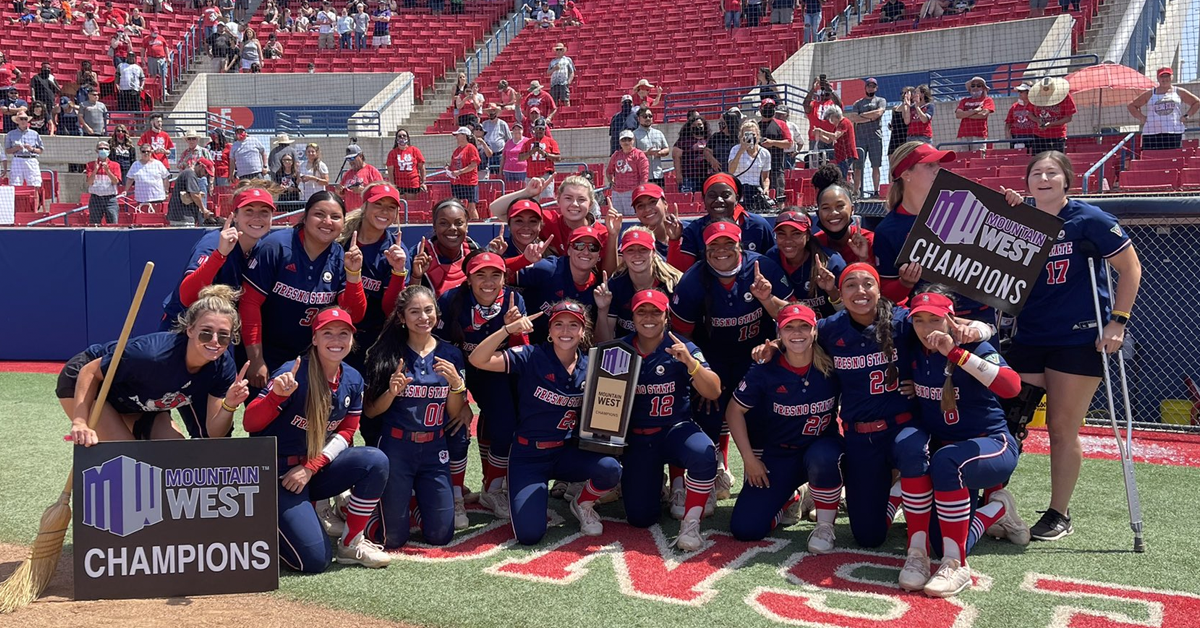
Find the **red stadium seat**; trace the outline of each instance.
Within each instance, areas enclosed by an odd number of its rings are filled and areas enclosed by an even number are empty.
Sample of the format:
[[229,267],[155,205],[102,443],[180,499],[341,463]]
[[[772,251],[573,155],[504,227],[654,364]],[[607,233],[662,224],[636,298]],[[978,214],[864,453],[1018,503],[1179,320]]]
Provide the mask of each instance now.
[[1179,173],[1175,171],[1124,171],[1119,176],[1120,189],[1133,192],[1162,192],[1171,191],[1178,186]]

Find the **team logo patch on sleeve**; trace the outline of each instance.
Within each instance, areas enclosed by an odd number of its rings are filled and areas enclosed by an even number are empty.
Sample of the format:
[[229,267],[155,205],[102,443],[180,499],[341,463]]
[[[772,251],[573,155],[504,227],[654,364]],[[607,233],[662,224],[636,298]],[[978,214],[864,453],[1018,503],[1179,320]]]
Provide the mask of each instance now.
[[333,277],[331,272],[330,271],[326,271],[322,276],[322,280],[325,282],[331,282]]
[[695,359],[702,362],[706,361],[704,355],[701,350],[697,350],[692,353],[692,355]]
[[747,385],[745,381],[744,380],[739,384],[738,391],[745,391],[747,387]]
[[1124,237],[1123,231],[1118,224],[1114,224],[1110,231],[1114,234],[1119,237]]
[[448,463],[449,459],[449,455],[448,450],[441,450],[438,455],[440,463],[444,464]]
[[1000,364],[1000,354],[996,353],[991,353],[983,357],[984,361],[990,362],[994,364]]
[[344,407],[349,408],[351,404],[351,400],[350,396],[346,396],[344,399]]

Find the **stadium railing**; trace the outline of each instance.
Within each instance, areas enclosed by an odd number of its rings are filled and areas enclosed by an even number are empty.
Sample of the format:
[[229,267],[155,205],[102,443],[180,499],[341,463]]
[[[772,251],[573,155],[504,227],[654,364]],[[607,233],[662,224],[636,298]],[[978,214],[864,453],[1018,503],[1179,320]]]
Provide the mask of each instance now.
[[1098,181],[1105,181],[1106,171],[1106,167],[1110,159],[1119,153],[1121,154],[1121,165],[1123,170],[1125,158],[1133,153],[1131,142],[1136,136],[1141,134],[1137,132],[1131,132],[1126,135],[1109,151],[1095,164],[1090,167],[1084,174],[1082,178],[1081,185],[1082,192],[1085,194],[1089,193],[1090,183],[1093,173],[1098,175]]
[[[1094,53],[1032,60],[1005,65],[991,73],[987,78],[989,96],[1015,96],[1015,87],[1030,79],[1031,75],[1038,77],[1062,77],[1079,70],[1098,64],[1101,60]],[[966,84],[972,77],[980,75],[978,69],[955,68],[929,71],[922,82],[928,84],[937,100],[958,100],[969,95]]]
[[697,110],[705,117],[718,117],[733,106],[744,107],[751,104],[756,110],[760,102],[752,95],[758,90],[764,88],[772,88],[779,94],[782,101],[778,105],[798,106],[807,94],[807,90],[790,84],[779,83],[767,85],[759,85],[712,89],[665,94],[662,107],[664,123],[676,122],[685,119],[688,111]]
[[202,20],[197,20],[184,35],[183,40],[177,43],[174,50],[168,51],[167,79],[162,83],[161,98],[165,99],[169,90],[175,89],[182,76],[188,69],[203,46],[202,37]]
[[1113,60],[1144,73],[1147,72],[1146,64],[1147,58],[1155,42],[1158,26],[1166,20],[1167,0],[1133,0],[1125,12],[1104,59]]
[[522,30],[525,25],[525,11],[518,9],[513,16],[499,27],[494,35],[490,38],[471,55],[465,59],[465,71],[468,82],[473,81],[504,49]]
[[273,131],[299,136],[314,136],[347,135],[352,131],[378,137],[382,130],[380,111],[361,110],[348,117],[344,109],[330,109],[298,108],[296,109],[282,109],[274,111]]

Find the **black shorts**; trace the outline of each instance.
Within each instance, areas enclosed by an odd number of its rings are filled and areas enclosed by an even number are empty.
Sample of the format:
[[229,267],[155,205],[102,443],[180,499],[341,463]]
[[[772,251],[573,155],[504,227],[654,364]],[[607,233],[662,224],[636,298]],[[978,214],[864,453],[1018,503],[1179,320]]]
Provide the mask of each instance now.
[[452,184],[451,187],[454,198],[464,202],[474,203],[478,201],[478,185],[462,185]]
[[97,357],[92,355],[88,352],[84,351],[70,358],[64,365],[59,374],[56,385],[56,396],[60,399],[69,399],[74,397],[75,393],[77,378],[81,369]]
[[1021,344],[1014,342],[1003,355],[1012,369],[1019,373],[1043,373],[1048,369],[1070,374],[1093,377],[1101,377],[1103,373],[1102,357],[1093,344],[1081,345],[1066,345],[1042,346]]
[[399,194],[404,195],[415,195],[420,193],[420,187],[413,188],[405,187],[397,187],[396,189]]

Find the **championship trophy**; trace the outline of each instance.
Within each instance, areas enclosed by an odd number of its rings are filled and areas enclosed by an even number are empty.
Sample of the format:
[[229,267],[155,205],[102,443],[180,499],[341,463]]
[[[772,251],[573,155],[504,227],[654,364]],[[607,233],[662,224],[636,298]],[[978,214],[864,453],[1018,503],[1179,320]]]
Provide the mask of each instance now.
[[578,427],[579,447],[585,450],[616,456],[621,454],[623,449],[641,364],[641,356],[628,344],[618,339],[600,344],[589,351],[589,363],[584,391],[581,418]]

